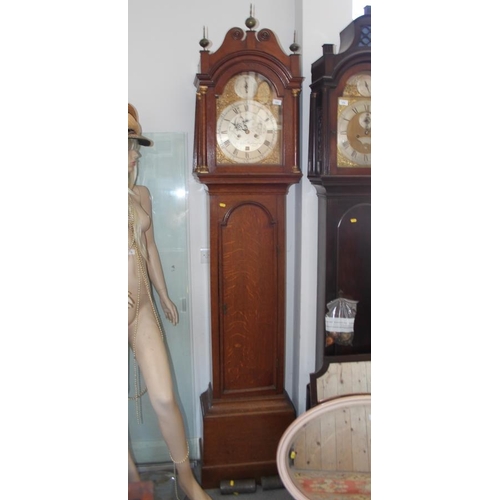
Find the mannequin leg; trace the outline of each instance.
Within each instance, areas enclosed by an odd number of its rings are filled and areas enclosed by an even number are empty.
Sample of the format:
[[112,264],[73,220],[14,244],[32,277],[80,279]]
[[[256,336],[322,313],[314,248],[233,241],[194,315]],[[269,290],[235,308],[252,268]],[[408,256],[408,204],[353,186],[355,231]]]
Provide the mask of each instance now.
[[[158,418],[159,427],[170,451],[171,456],[175,462],[180,462],[186,457],[188,450],[183,419],[175,397],[170,365],[165,347],[159,333],[154,318],[146,318],[142,317],[136,343],[136,357],[146,385],[152,406]],[[210,498],[201,488],[193,474],[189,459],[176,465],[179,484],[190,500],[209,500]]]
[[129,449],[128,454],[128,481],[131,482],[136,482],[140,481],[140,476],[138,472],[138,471]]

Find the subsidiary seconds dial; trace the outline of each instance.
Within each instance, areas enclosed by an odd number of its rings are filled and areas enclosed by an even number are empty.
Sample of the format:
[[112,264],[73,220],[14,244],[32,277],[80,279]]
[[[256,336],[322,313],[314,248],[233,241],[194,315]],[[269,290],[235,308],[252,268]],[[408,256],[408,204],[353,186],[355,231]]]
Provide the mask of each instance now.
[[218,119],[216,133],[218,144],[224,157],[230,161],[243,164],[252,164],[264,160],[273,152],[277,144],[278,132],[278,124],[270,108],[255,100],[241,100],[233,103],[222,111]]
[[257,80],[254,76],[246,74],[242,74],[237,77],[234,84],[234,89],[237,95],[242,98],[247,99],[253,98],[257,90],[258,86]]

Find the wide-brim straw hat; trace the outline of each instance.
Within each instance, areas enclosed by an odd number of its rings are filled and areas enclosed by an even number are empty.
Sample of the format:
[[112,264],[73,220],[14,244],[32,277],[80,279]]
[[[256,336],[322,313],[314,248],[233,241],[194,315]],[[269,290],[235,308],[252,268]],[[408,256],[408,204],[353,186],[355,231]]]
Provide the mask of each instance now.
[[137,139],[139,143],[143,146],[151,146],[154,142],[142,135],[142,129],[139,123],[138,118],[138,113],[135,107],[128,102],[128,139]]

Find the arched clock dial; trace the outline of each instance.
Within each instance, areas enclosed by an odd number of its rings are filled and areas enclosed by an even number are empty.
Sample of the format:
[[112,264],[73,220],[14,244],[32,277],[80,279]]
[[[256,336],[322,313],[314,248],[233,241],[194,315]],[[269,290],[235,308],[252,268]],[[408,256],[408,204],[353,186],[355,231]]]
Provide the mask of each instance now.
[[216,158],[219,165],[259,165],[263,166],[280,164],[281,159],[281,142],[282,128],[281,124],[282,110],[282,98],[276,95],[275,89],[266,77],[254,71],[243,71],[230,78],[217,100],[217,111],[215,132],[217,145]]

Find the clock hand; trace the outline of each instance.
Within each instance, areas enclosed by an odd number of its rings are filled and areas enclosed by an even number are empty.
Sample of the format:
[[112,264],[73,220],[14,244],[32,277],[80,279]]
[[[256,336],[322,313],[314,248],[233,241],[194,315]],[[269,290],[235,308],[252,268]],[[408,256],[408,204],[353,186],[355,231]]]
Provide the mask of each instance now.
[[245,128],[247,128],[244,122],[241,118],[242,117],[236,117],[231,123],[236,129],[237,130],[241,130]]
[[363,83],[365,83],[365,87],[366,87],[369,93],[371,93],[370,87],[368,85],[366,81]]
[[371,131],[371,116],[367,113],[363,121],[364,121],[365,127],[365,135],[368,135]]

